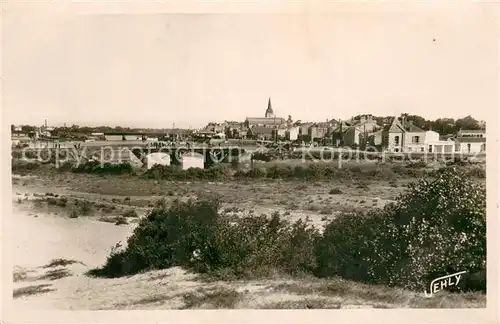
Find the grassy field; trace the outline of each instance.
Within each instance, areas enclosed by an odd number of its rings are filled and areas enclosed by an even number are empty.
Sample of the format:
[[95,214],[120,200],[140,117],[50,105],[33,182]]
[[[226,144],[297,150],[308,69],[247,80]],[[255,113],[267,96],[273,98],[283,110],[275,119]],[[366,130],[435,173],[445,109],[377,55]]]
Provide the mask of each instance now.
[[[143,214],[152,206],[155,200],[164,197],[170,201],[180,197],[186,199],[201,193],[216,193],[221,196],[225,212],[237,215],[267,213],[278,211],[290,220],[309,217],[310,221],[319,224],[322,220],[331,218],[340,212],[382,208],[385,204],[394,200],[404,189],[409,179],[382,181],[364,181],[346,180],[334,182],[276,181],[201,182],[159,181],[129,176],[97,176],[84,174],[62,173],[54,173],[46,176],[34,178],[13,178],[14,192],[25,190],[47,198],[46,193],[55,193],[73,199],[84,199],[89,201],[97,215],[108,206],[116,206],[108,213],[113,216],[133,207]],[[56,211],[59,206],[50,206],[46,202],[48,210]]]
[[[104,263],[111,247],[116,243],[125,241],[141,218],[148,214],[158,199],[163,198],[167,203],[177,199],[186,200],[201,193],[215,193],[220,196],[222,213],[229,217],[241,218],[247,215],[271,214],[277,211],[282,218],[292,221],[302,219],[319,229],[328,221],[345,212],[362,212],[380,209],[397,198],[415,178],[398,176],[390,179],[342,179],[322,181],[278,180],[185,181],[146,179],[133,174],[108,176],[62,172],[42,168],[33,170],[22,176],[14,175],[12,181],[14,216],[21,222],[19,230],[27,236],[18,243],[14,296],[18,307],[70,309],[154,309],[215,308],[396,308],[416,307],[445,308],[486,307],[485,293],[451,293],[445,292],[429,299],[414,291],[375,285],[368,285],[338,278],[321,279],[305,275],[292,277],[282,273],[263,279],[219,281],[178,268],[146,272],[129,277],[109,279],[87,277],[83,273]],[[78,262],[55,262],[55,267],[46,267],[52,260],[67,258]],[[485,178],[477,178],[476,182],[484,184]]]

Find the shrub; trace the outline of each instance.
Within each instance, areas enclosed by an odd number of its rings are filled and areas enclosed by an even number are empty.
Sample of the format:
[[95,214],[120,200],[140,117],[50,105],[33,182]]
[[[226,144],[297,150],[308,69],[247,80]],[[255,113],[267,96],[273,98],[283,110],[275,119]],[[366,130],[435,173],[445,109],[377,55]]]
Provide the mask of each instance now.
[[468,170],[468,176],[472,177],[476,177],[481,179],[485,179],[486,177],[486,171],[484,167],[475,167]]
[[122,214],[123,217],[128,218],[134,218],[138,217],[138,216],[137,212],[133,209],[130,209],[126,211]]
[[16,174],[23,175],[27,174],[30,171],[40,168],[41,164],[37,162],[32,162],[14,159],[15,160],[12,160],[11,170],[12,174]]
[[120,216],[116,218],[115,225],[124,225],[128,224],[127,220],[124,216]]
[[49,197],[46,199],[48,204],[50,205],[62,207],[66,207],[67,205],[68,199],[65,197],[56,198],[56,197]]
[[133,170],[131,165],[128,163],[121,163],[115,164],[109,163],[105,163],[101,165],[101,163],[97,161],[87,161],[89,162],[82,163],[75,167],[70,170],[75,173],[80,173],[101,174],[118,175],[123,174],[132,173]]
[[73,205],[71,207],[69,213],[70,218],[76,218],[79,216],[87,216],[92,214],[93,212],[93,207],[91,202],[86,200],[75,200]]
[[109,213],[113,212],[116,208],[114,205],[106,205],[102,207],[102,211],[105,213]]
[[254,178],[252,179],[261,178],[266,178],[267,174],[266,170],[263,168],[255,168],[251,170],[245,175],[249,178]]
[[152,179],[163,180],[210,180],[221,180],[231,177],[230,168],[222,164],[217,164],[213,166],[206,169],[194,168],[190,168],[186,170],[181,169],[179,166],[175,165],[166,166],[162,165],[155,165],[150,169],[144,173],[144,177]]
[[66,172],[71,171],[74,167],[73,163],[67,161],[57,166],[58,171],[62,172]]
[[301,221],[291,224],[280,219],[277,213],[271,217],[251,215],[240,219],[229,219],[218,213],[219,207],[219,200],[210,196],[183,202],[176,200],[170,207],[160,204],[145,218],[140,221],[132,236],[128,240],[126,250],[114,250],[102,269],[95,270],[91,273],[110,277],[133,274],[143,270],[158,269],[174,266],[184,266],[214,275],[224,273],[237,277],[246,276],[260,276],[270,274],[274,269],[291,273],[310,272],[315,267],[314,244],[317,232]]
[[338,188],[332,188],[329,192],[330,195],[342,194],[342,191]]
[[274,159],[277,158],[273,155],[268,153],[256,152],[252,154],[252,159],[255,160],[260,161],[269,162]]
[[71,209],[68,216],[70,217],[68,218],[78,218],[79,216],[78,211],[75,209]]

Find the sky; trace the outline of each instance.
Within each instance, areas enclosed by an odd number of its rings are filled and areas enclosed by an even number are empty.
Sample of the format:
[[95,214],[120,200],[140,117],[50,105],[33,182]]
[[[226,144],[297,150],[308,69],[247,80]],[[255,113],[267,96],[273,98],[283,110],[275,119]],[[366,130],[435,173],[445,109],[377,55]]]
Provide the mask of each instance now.
[[498,31],[492,9],[478,4],[392,7],[371,5],[353,7],[341,2],[327,12],[320,13],[307,11],[291,14],[102,14],[38,13],[34,10],[7,10],[3,15],[3,107],[8,110],[13,124],[43,124],[45,117],[50,125],[74,124],[169,128],[175,123],[176,127],[202,127],[210,121],[234,120],[242,121],[247,117],[263,117],[270,97],[276,116],[306,121],[346,118],[361,113],[371,113],[378,116],[396,115],[405,112],[431,119],[442,117],[460,118],[468,115],[485,120],[492,109],[497,109],[498,87]]

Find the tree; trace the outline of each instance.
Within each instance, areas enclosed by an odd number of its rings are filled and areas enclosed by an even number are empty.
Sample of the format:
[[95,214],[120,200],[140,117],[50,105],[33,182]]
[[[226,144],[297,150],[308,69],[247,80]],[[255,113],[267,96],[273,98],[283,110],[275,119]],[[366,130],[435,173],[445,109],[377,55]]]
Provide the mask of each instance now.
[[21,127],[22,131],[22,132],[26,133],[33,132],[37,129],[35,128],[37,127],[28,125],[24,125]]
[[420,128],[424,130],[428,130],[431,122],[427,120],[420,116],[414,115],[408,115],[407,118],[408,121],[412,121],[415,126]]
[[430,123],[432,127],[432,130],[437,132],[442,135],[452,134],[456,133],[457,129],[454,119],[450,118],[440,118]]
[[473,130],[477,130],[481,128],[477,120],[476,120],[471,116],[470,115],[463,118],[459,119],[455,122],[456,128],[458,128],[458,130],[462,129]]

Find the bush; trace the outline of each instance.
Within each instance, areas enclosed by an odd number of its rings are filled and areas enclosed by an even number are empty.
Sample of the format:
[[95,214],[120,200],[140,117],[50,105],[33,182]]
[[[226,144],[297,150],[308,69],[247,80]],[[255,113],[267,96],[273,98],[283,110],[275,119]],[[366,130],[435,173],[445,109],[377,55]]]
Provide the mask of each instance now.
[[408,191],[401,196],[396,204],[387,205],[383,211],[366,216],[350,214],[337,218],[328,224],[316,248],[320,274],[326,276],[338,274],[344,277],[365,282],[400,286],[420,290],[434,278],[455,272],[466,270],[472,273],[485,268],[486,248],[485,190],[456,170],[448,169],[442,171],[434,181],[422,180],[411,185]]
[[138,217],[138,216],[137,212],[133,209],[130,209],[126,211],[122,214],[123,217],[128,218],[134,218]]
[[116,218],[115,225],[124,225],[128,224],[127,220],[124,216],[120,216]]
[[268,153],[256,152],[252,154],[252,159],[258,161],[270,162],[272,160],[277,158],[273,155]]
[[282,220],[277,213],[270,218],[253,215],[233,221],[218,213],[220,201],[210,196],[184,202],[177,200],[168,208],[163,204],[158,204],[146,218],[142,219],[127,243],[126,250],[114,250],[103,268],[92,271],[92,274],[112,277],[133,274],[144,270],[159,269],[175,266],[183,266],[214,275],[224,273],[237,277],[247,277],[267,275],[277,270],[293,273],[310,272],[315,268],[314,245],[317,233],[300,220],[292,225]]
[[75,173],[80,173],[101,174],[118,175],[123,174],[132,173],[133,170],[131,165],[128,163],[121,163],[117,164],[105,163],[101,165],[101,163],[97,161],[91,161],[80,164],[70,170]]
[[226,179],[230,177],[230,168],[222,164],[218,164],[213,166],[206,169],[194,168],[190,168],[186,170],[181,169],[179,166],[173,165],[167,166],[159,165],[155,165],[150,169],[144,173],[144,177],[152,179],[163,180],[178,180],[182,181],[189,180],[193,181],[196,180],[211,180],[213,181]]
[[127,241],[127,248],[122,251],[114,250],[108,259],[106,264],[99,273],[109,277],[133,274],[143,270],[167,268],[173,266],[189,264],[192,254],[196,248],[203,247],[213,241],[211,228],[215,225],[217,215],[218,203],[210,200],[190,200],[184,203],[176,199],[168,209],[164,204],[158,204],[148,216],[140,221],[133,234]]
[[22,161],[22,160],[13,159],[12,161],[11,170],[12,174],[16,174],[23,175],[27,174],[30,171],[40,168],[41,164],[37,162]]
[[93,207],[91,202],[86,200],[75,200],[73,205],[71,207],[69,213],[70,218],[76,218],[80,216],[87,216],[92,214],[93,212]]
[[68,199],[65,197],[59,197],[61,198],[53,197],[49,197],[46,199],[48,204],[50,205],[62,207],[66,207],[67,205]]
[[332,188],[329,192],[330,195],[342,194],[342,191],[338,188]]

